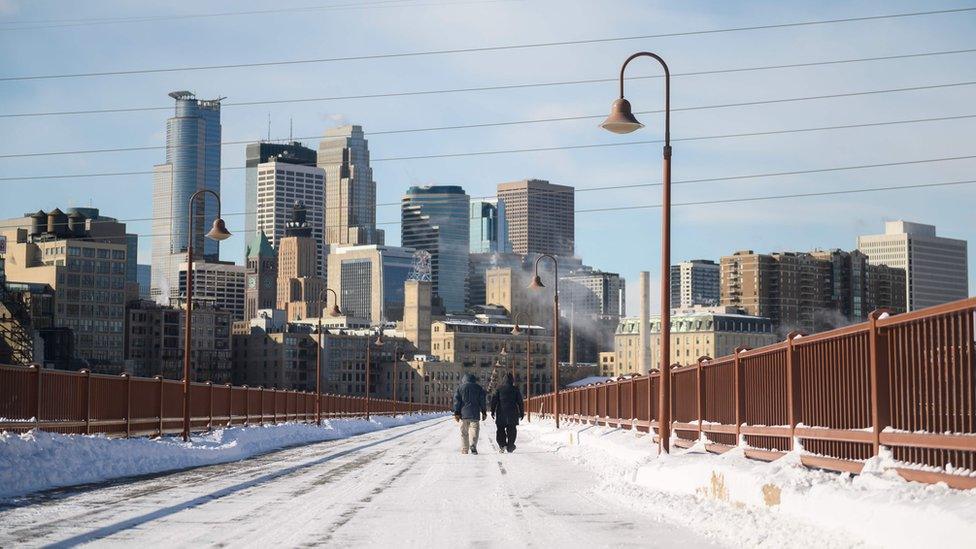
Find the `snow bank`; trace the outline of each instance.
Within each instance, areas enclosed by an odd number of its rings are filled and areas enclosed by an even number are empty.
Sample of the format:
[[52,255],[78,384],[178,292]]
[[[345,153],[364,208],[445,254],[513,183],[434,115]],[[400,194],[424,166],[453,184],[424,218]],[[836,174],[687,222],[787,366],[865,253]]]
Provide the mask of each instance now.
[[239,426],[217,429],[208,433],[194,435],[189,443],[178,436],[157,438],[110,439],[102,435],[68,435],[35,430],[22,434],[0,431],[0,498],[8,498],[42,490],[198,466],[234,461],[288,446],[339,439],[392,427],[411,424],[445,415],[438,413],[391,417],[377,416],[368,421],[364,419],[323,419],[322,425],[295,423],[259,426]]
[[793,546],[823,547],[876,546],[893,547],[966,546],[976,539],[976,490],[960,491],[946,486],[907,482],[885,466],[885,456],[868,462],[862,475],[839,474],[807,469],[801,465],[795,452],[769,464],[745,458],[741,448],[719,455],[706,453],[700,443],[689,450],[674,449],[672,454],[660,456],[645,435],[613,428],[570,424],[556,431],[552,422],[535,420],[520,427],[530,438],[594,471],[600,478],[600,493],[623,501],[661,519],[691,527],[725,542],[732,540],[746,546],[770,547]]

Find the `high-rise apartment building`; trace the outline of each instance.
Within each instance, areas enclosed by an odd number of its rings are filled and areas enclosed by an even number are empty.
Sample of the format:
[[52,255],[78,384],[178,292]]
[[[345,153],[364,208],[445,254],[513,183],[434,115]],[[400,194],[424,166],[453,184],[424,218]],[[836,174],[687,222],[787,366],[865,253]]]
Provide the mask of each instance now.
[[412,270],[415,250],[408,248],[374,245],[333,247],[329,256],[329,287],[337,292],[342,310],[347,316],[363,319],[374,325],[387,321],[398,321],[403,319],[404,301],[404,285]]
[[279,163],[285,163],[304,166],[315,166],[317,162],[317,154],[315,150],[304,146],[300,142],[281,143],[263,142],[247,143],[245,150],[245,220],[245,233],[249,239],[258,229],[258,165],[274,160]]
[[868,256],[868,262],[872,265],[883,265],[906,270],[906,301],[908,310],[916,310],[968,297],[968,258],[967,241],[937,236],[935,226],[904,221],[885,222],[885,234],[859,236],[857,240],[858,249]]
[[123,367],[125,305],[129,300],[137,298],[138,284],[127,280],[129,245],[124,224],[105,221],[105,226],[91,225],[86,216],[77,212],[68,215],[57,208],[47,213],[42,212],[0,223],[0,235],[6,236],[5,277],[10,282],[35,283],[49,286],[55,294],[54,328],[69,328],[74,334],[75,357],[93,371],[119,374]]
[[561,256],[573,256],[575,239],[574,208],[575,199],[573,187],[552,184],[542,180],[532,179],[499,184],[497,190],[498,201],[504,205],[511,251],[519,254],[546,253]]
[[263,309],[274,309],[277,303],[277,254],[263,231],[258,231],[247,247],[245,255],[247,273],[245,295],[245,311],[244,320],[249,320],[257,315],[257,311]]
[[368,141],[364,137],[362,126],[348,125],[327,130],[319,145],[317,160],[318,166],[326,171],[326,189],[325,193],[326,209],[326,243],[330,245],[363,245],[384,243],[384,231],[376,229],[376,187],[369,161]]
[[470,227],[470,254],[482,254],[505,253],[510,252],[511,248],[509,241],[507,223],[505,211],[505,204],[497,199],[472,199],[470,205],[469,219]]
[[439,298],[447,312],[464,312],[466,301],[466,279],[468,274],[469,234],[468,216],[469,210],[469,197],[460,186],[415,186],[409,188],[402,200],[401,209],[402,246],[429,252],[431,257],[431,277],[434,295]]
[[192,237],[197,260],[217,261],[219,257],[218,242],[204,237],[209,228],[209,224],[217,215],[217,199],[208,193],[197,199],[193,206],[193,234],[189,235],[190,198],[196,191],[206,189],[220,193],[221,144],[220,99],[198,101],[192,92],[178,91],[169,94],[175,101],[175,115],[167,120],[167,129],[165,163],[154,166],[153,185],[153,213],[152,280],[150,293],[152,297],[176,297],[179,265],[186,262],[187,245]]
[[305,211],[305,221],[316,244],[317,265],[317,275],[324,277],[327,266],[326,259],[327,249],[324,237],[325,215],[325,171],[320,167],[295,164],[274,157],[267,162],[257,165],[257,193],[256,216],[257,230],[265,233],[272,247],[277,247],[279,242],[285,235],[286,227],[291,219],[293,210],[296,204],[301,204]]
[[710,260],[698,259],[679,263],[671,266],[670,277],[670,301],[673,308],[687,308],[697,306],[717,306],[720,301],[720,265]]
[[[206,302],[217,310],[226,311],[230,313],[232,321],[240,321],[245,319],[246,302],[245,295],[245,289],[247,274],[247,267],[229,262],[210,262],[197,260],[193,262],[193,294],[194,304]],[[179,276],[178,287],[181,298],[185,298],[186,292],[186,277],[187,263],[182,263],[179,268]]]
[[899,287],[899,279],[905,276],[894,269],[884,269],[868,265],[863,253],[838,250],[757,254],[749,250],[721,258],[721,305],[743,308],[748,314],[770,318],[780,335],[795,329],[809,333],[821,331],[865,320],[869,312],[877,308],[886,307],[897,313],[905,310],[904,300],[892,294],[891,289]]

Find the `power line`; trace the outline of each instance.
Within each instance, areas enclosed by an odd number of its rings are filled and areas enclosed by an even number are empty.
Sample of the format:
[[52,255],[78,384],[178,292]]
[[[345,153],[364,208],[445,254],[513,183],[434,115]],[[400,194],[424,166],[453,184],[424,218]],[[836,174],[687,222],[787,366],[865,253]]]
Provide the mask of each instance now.
[[[786,98],[671,108],[673,112],[681,112],[796,102],[915,91],[923,91],[976,85],[976,81],[961,82],[893,88]],[[573,121],[604,118],[605,114],[599,115],[585,115],[526,120],[478,123],[431,127],[388,130],[383,131],[363,132],[368,136],[386,135],[493,127],[554,122]],[[204,147],[213,145],[195,143],[191,144],[176,145],[172,147],[165,145],[142,146],[22,153],[0,154],[0,159],[49,156],[95,154],[121,152],[140,152],[144,151]],[[269,141],[293,141],[313,139],[340,140],[346,137],[339,136],[315,135],[272,140]],[[255,139],[221,141],[219,145],[224,146],[254,143]],[[662,109],[635,111],[638,115],[662,113]]]
[[[452,5],[461,5],[506,2],[516,0],[480,0],[445,2],[407,3],[414,0],[383,0],[374,2],[363,2],[317,6],[311,6],[228,12],[163,15],[74,19],[29,20],[0,22],[0,31],[37,30],[41,29],[116,24],[154,22],[180,20],[213,18],[231,16],[256,15],[274,15],[284,13],[324,11],[336,11],[365,9],[418,7]],[[22,25],[4,27],[3,25]]]
[[[924,164],[930,163],[976,159],[976,155],[965,155],[961,156],[942,157],[878,163],[827,167],[796,170],[689,179],[672,181],[672,185],[680,185],[700,183],[743,180],[831,172]],[[662,186],[661,182],[638,183],[585,187],[573,187],[572,192],[576,193],[653,187]],[[145,222],[157,220],[170,220],[175,219],[179,216],[167,216],[157,218],[151,217],[103,220],[89,220],[89,224],[106,223],[122,223]],[[533,196],[544,196],[550,194],[558,194],[568,192],[563,190],[538,190],[533,192]],[[248,212],[228,212],[222,213],[222,217],[232,217],[257,214],[256,210]],[[484,195],[480,196],[471,196],[470,199],[480,200],[497,198],[497,195]],[[401,206],[401,201],[393,202],[377,203],[377,207],[384,206]],[[426,199],[425,203],[437,203],[438,199]],[[337,227],[335,226],[324,226],[323,230]],[[19,225],[16,227],[27,228],[29,225]],[[332,209],[339,209],[341,206],[333,206]],[[331,208],[326,204],[325,211]]]
[[[786,199],[816,197],[877,192],[958,186],[974,184],[976,180],[961,180],[944,182],[920,184],[899,185],[814,192],[759,196],[672,203],[671,207],[680,207],[710,205]],[[593,213],[600,213],[660,208],[661,204],[617,206],[601,208],[592,208],[575,210],[574,214]],[[150,233],[148,234],[137,234],[136,238],[149,238],[157,236],[176,236],[184,233]],[[105,240],[109,238],[122,238],[120,237],[82,237],[71,240]],[[401,225],[402,221],[385,221],[374,224],[380,226]],[[234,229],[231,233],[243,235],[258,232],[258,230],[247,231]]]
[[[618,78],[592,78],[588,79],[469,87],[457,88],[364,94],[305,98],[275,99],[238,102],[222,102],[221,107],[239,107],[316,102],[419,96],[455,93],[465,93],[487,91],[499,91],[543,87],[550,87],[617,82]],[[811,62],[694,71],[670,74],[673,78],[796,68],[895,60],[947,55],[964,54],[976,52],[976,48],[949,50],[882,56],[840,59]],[[13,118],[122,113],[173,110],[173,105],[145,107],[125,107],[102,109],[88,109],[65,111],[49,111],[0,114],[0,118]],[[626,80],[660,79],[663,75],[647,75],[645,76],[627,76]]]
[[[765,131],[679,138],[672,138],[671,142],[694,141],[777,135],[873,127],[976,118],[976,113],[951,116],[877,122]],[[572,150],[626,146],[662,143],[662,139],[588,144],[547,147],[475,151],[381,158],[372,159],[371,162],[381,162],[496,155],[535,152],[547,152],[561,150]],[[140,175],[152,175],[154,171],[129,171],[125,172],[108,172],[73,174],[60,174],[28,176],[0,177],[0,181],[18,181],[105,177]],[[222,167],[220,171],[236,171],[246,169],[244,165],[243,166]]]
[[171,67],[38,75],[8,76],[0,77],[1,82],[60,79],[90,77],[115,76],[128,76],[142,74],[216,70],[340,62],[385,59],[393,59],[466,53],[508,51],[548,47],[597,44],[660,38],[668,38],[784,28],[793,28],[820,25],[959,13],[975,11],[976,7],[960,8],[829,19],[761,25],[629,36],[607,37],[589,39],[489,46],[349,56],[324,58],[300,59],[247,63]]

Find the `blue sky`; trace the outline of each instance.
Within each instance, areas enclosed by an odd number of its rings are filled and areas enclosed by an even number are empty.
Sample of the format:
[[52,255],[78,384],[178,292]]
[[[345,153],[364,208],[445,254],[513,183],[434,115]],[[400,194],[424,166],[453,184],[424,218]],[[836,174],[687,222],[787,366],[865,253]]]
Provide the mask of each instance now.
[[[748,2],[672,2],[541,0],[454,3],[418,0],[341,9],[4,31],[19,21],[202,13],[351,3],[282,1],[274,4],[226,1],[147,3],[134,1],[0,0],[0,75],[5,76],[285,60],[642,35],[964,7],[960,1]],[[167,92],[186,88],[205,98],[228,96],[227,102],[348,95],[614,77],[624,57],[637,50],[653,50],[667,59],[674,73],[976,48],[976,11],[955,14],[531,49],[254,68],[67,79],[0,82],[1,113],[171,105]],[[973,155],[976,118],[752,137],[681,141],[682,138],[976,114],[976,85],[950,88],[717,109],[676,111],[672,118],[674,180],[681,180]],[[976,185],[674,208],[672,259],[717,258],[744,248],[763,252],[855,246],[856,235],[882,232],[884,220],[901,219],[936,224],[940,234],[976,242]],[[362,124],[367,132],[606,113],[617,92],[613,82],[528,89],[224,108],[222,120],[224,141],[266,137],[269,113],[274,138],[287,138],[292,118],[295,136],[315,136],[342,122]],[[408,185],[457,184],[474,196],[491,195],[499,182],[534,177],[583,188],[659,181],[659,144],[373,163],[379,203],[396,202]],[[672,103],[675,108],[976,81],[976,53],[909,59],[673,78]],[[601,131],[593,120],[371,136],[373,159],[497,149],[533,148],[660,139],[662,118],[644,114],[645,130],[626,137]],[[30,152],[163,145],[168,110],[114,114],[0,119],[0,155]],[[973,179],[976,159],[682,185],[674,187],[675,203]],[[0,217],[89,203],[122,220],[151,217],[151,175],[0,183]],[[633,310],[638,270],[659,271],[659,210],[635,210],[577,215],[577,250],[587,264],[625,275]],[[0,176],[151,170],[164,157],[161,150],[0,159]],[[577,209],[659,203],[659,187],[577,193]],[[224,171],[221,192],[230,230],[243,229],[243,171]],[[626,86],[636,111],[662,107],[661,80],[640,80]],[[241,261],[247,236],[239,234],[221,245],[222,259]],[[223,147],[224,167],[243,165],[243,145]],[[399,221],[397,206],[379,206],[378,222]],[[657,74],[658,67],[639,59],[628,74]],[[141,238],[140,263],[149,262],[150,238]],[[970,254],[970,294],[976,286],[976,254]],[[150,234],[149,221],[132,221],[130,231]],[[400,241],[397,225],[384,226],[391,245]]]

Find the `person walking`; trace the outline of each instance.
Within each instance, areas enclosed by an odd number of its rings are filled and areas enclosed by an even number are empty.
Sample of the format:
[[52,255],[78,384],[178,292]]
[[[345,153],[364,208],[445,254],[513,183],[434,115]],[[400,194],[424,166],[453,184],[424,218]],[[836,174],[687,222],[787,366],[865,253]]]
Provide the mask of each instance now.
[[461,454],[477,454],[477,445],[480,428],[480,420],[486,419],[486,391],[478,384],[474,374],[466,374],[456,391],[453,400],[453,411],[455,420],[460,423],[460,431],[462,444],[461,449]]
[[491,414],[496,424],[496,438],[500,452],[513,452],[516,448],[515,444],[518,423],[524,416],[524,406],[522,394],[519,389],[515,386],[512,374],[508,373],[501,384],[492,395],[490,408]]

